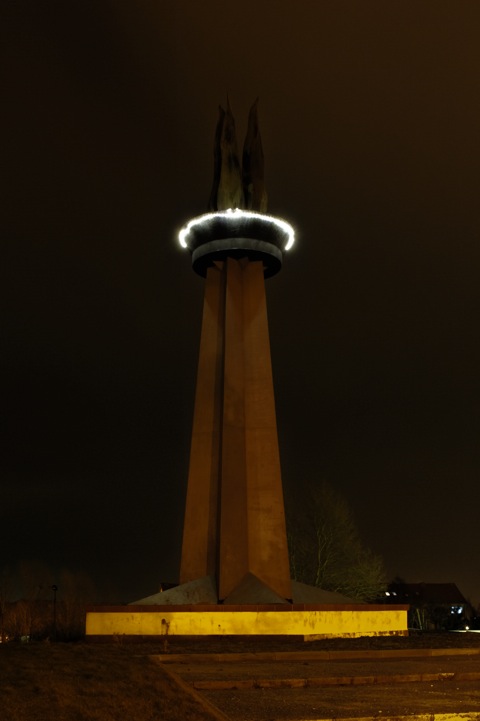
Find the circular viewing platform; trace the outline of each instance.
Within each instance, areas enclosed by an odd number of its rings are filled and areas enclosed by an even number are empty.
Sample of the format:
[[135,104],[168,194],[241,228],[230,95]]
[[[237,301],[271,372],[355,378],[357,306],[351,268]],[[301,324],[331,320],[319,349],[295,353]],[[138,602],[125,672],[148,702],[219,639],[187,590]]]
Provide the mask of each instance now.
[[276,217],[239,209],[230,209],[225,211],[210,213],[193,218],[182,229],[179,234],[179,243],[191,252],[193,270],[205,278],[208,267],[216,261],[223,260],[227,257],[241,258],[246,257],[250,260],[262,260],[264,267],[264,276],[268,278],[278,273],[282,266],[284,253],[290,249],[294,242],[294,231],[291,225],[285,221]]

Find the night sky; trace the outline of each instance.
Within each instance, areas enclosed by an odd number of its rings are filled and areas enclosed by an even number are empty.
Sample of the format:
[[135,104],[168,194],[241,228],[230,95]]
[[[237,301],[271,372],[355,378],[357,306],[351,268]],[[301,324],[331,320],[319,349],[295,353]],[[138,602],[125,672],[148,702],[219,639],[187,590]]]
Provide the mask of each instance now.
[[213,173],[213,139],[218,108],[229,97],[242,145],[250,106],[258,95],[270,211],[294,224],[298,239],[280,274],[266,283],[284,485],[290,489],[325,479],[347,497],[365,542],[384,558],[389,578],[399,575],[409,582],[455,582],[472,603],[480,603],[480,344],[478,340],[480,301],[480,6],[477,1],[244,0],[168,0],[19,0],[4,5],[2,22],[1,281],[2,440],[0,514],[0,568],[29,558],[91,574],[106,601],[129,601],[156,592],[161,581],[177,580],[204,283],[177,242],[178,229],[190,218],[206,211]]

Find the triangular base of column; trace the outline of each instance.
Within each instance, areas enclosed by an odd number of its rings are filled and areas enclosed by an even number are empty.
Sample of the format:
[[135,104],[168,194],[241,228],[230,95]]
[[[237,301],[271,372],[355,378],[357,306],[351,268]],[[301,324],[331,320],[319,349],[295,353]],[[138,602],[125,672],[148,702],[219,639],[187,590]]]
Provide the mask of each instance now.
[[[284,599],[260,580],[253,573],[247,573],[240,583],[224,601],[222,605],[246,606],[290,603],[297,604],[348,605],[362,603],[338,593],[327,591],[320,588],[297,582],[292,580],[292,599]],[[219,601],[216,588],[216,579],[212,576],[207,576],[180,585],[163,592],[157,593],[133,602],[128,605],[170,605],[174,606],[191,605],[219,605]]]
[[216,582],[214,576],[205,576],[205,577],[181,584],[164,592],[160,592],[130,603],[129,605],[187,605],[191,604],[214,605],[218,605],[218,597],[216,587]]
[[281,597],[272,589],[249,571],[235,589],[223,601],[224,605],[245,605],[268,604],[277,604],[288,603],[289,600]]

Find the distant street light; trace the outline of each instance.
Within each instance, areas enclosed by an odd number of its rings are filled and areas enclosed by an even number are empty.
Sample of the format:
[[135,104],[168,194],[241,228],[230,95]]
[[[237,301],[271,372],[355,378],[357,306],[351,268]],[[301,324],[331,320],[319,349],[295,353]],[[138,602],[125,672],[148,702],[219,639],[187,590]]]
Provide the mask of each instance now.
[[56,596],[58,588],[55,584],[51,586],[51,590],[53,591],[53,639],[56,640]]

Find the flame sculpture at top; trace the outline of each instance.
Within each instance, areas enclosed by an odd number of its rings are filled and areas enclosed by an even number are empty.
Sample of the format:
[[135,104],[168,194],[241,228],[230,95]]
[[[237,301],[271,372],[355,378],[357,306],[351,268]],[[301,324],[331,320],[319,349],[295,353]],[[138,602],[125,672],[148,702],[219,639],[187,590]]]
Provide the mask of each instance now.
[[214,211],[241,208],[265,213],[267,208],[267,196],[264,183],[264,158],[258,120],[258,97],[250,109],[247,132],[243,149],[242,168],[239,161],[235,129],[235,122],[227,97],[227,110],[220,107],[214,142],[214,179],[209,204],[209,210]]

